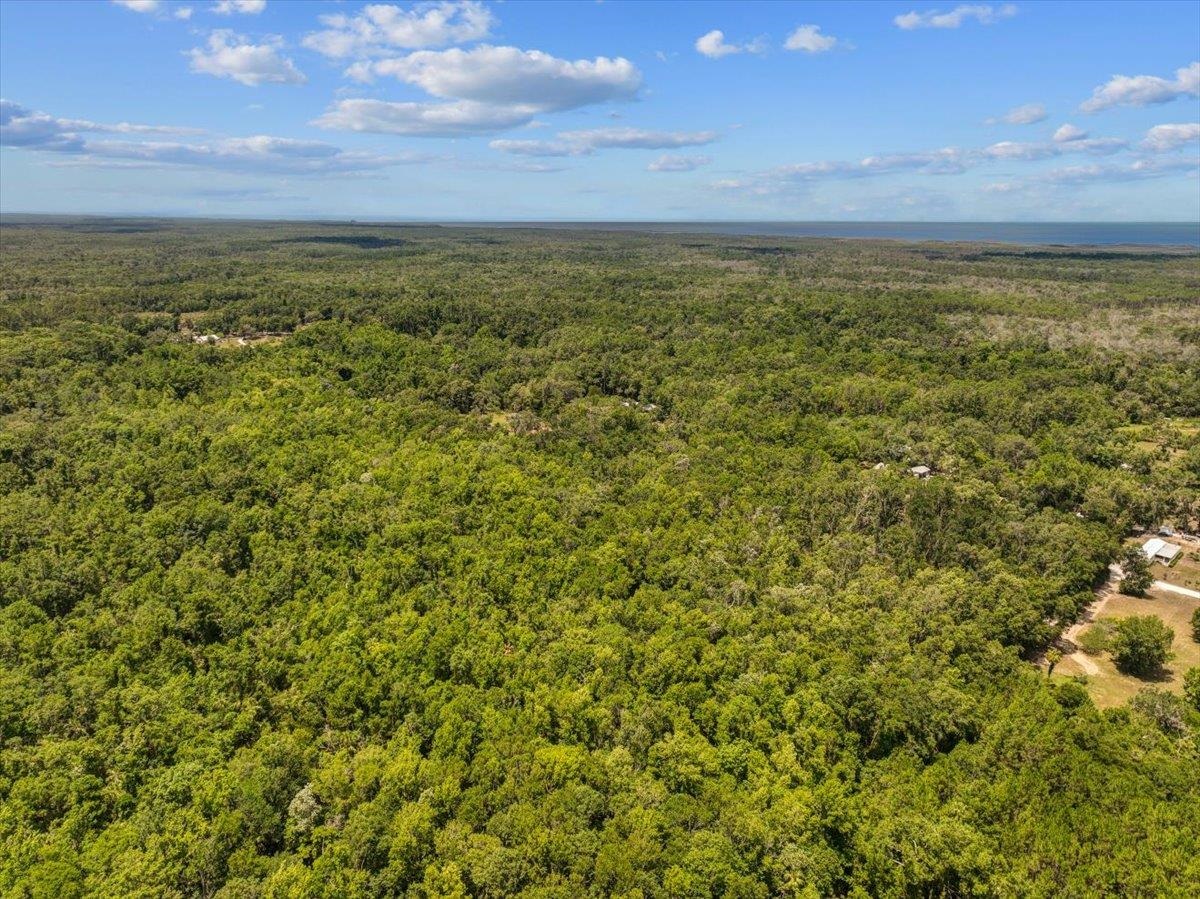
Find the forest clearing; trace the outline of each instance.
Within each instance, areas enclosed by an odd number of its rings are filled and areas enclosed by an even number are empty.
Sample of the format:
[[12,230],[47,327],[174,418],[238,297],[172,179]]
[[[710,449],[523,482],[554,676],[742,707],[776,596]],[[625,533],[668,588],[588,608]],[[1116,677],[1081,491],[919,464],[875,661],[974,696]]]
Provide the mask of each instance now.
[[[1182,696],[1184,676],[1187,671],[1200,667],[1200,644],[1192,638],[1192,618],[1200,604],[1200,599],[1181,595],[1155,587],[1151,589],[1146,597],[1133,597],[1114,592],[1108,595],[1095,619],[1101,626],[1129,616],[1155,615],[1175,632],[1171,647],[1173,655],[1163,673],[1149,678],[1140,678],[1120,672],[1107,652],[1092,655],[1081,653],[1066,657],[1054,670],[1054,678],[1069,679],[1079,676],[1086,678],[1086,688],[1098,708],[1110,708],[1126,703],[1145,687],[1157,687]],[[1093,626],[1089,624],[1081,631],[1081,635]]]

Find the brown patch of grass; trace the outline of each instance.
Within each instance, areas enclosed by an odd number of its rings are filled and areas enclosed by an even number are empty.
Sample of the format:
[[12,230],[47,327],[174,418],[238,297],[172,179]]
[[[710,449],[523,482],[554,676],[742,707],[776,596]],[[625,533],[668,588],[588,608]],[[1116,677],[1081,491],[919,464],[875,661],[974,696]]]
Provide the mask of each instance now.
[[1060,681],[1086,675],[1088,691],[1097,707],[1107,708],[1125,704],[1145,686],[1156,686],[1177,694],[1182,694],[1182,678],[1187,671],[1200,665],[1200,645],[1191,639],[1191,614],[1200,601],[1164,591],[1152,590],[1146,598],[1113,594],[1097,620],[1102,621],[1141,615],[1154,614],[1175,631],[1172,647],[1174,655],[1159,680],[1145,680],[1120,672],[1115,666],[1109,653],[1090,657],[1100,670],[1098,674],[1088,676],[1072,659],[1066,658],[1056,667],[1053,680]]
[[552,430],[550,425],[528,412],[522,411],[515,412],[491,412],[486,415],[486,419],[491,426],[505,431],[510,434],[523,435],[531,435],[548,432]]
[[1200,327],[1200,306],[1174,304],[1135,310],[1096,308],[1084,319],[1055,319],[1031,316],[966,313],[956,313],[946,316],[949,323],[967,332],[991,340],[1003,341],[1036,337],[1043,339],[1053,349],[1065,349],[1081,346],[1092,346],[1106,351],[1139,354],[1148,352],[1187,360],[1200,358],[1200,348],[1179,338],[1180,329]]
[[1171,542],[1178,544],[1183,548],[1179,560],[1169,567],[1156,563],[1151,566],[1151,571],[1155,579],[1164,581],[1174,585],[1200,591],[1200,546],[1174,538],[1166,538]]

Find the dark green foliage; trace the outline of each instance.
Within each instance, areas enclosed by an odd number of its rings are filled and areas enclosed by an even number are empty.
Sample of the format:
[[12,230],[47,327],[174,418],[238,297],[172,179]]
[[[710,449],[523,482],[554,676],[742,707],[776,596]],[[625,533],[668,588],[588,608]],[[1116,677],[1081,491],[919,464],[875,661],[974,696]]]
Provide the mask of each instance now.
[[[1088,602],[1131,523],[1196,517],[1200,444],[1181,432],[1167,457],[1141,452],[1129,428],[1200,413],[1197,358],[1156,331],[1152,351],[1123,331],[1112,345],[1071,339],[1110,314],[1183,321],[1198,288],[1194,254],[1000,253],[887,244],[431,228],[144,222],[29,223],[3,229],[0,373],[0,895],[217,897],[566,896],[1188,896],[1200,878],[1198,751],[1160,696],[1102,715],[1078,684],[1049,682],[1030,664]],[[190,332],[287,332],[255,346],[192,344]],[[916,463],[936,469],[928,481],[907,474]]]
[[1191,619],[1191,627],[1192,639],[1200,644],[1200,607],[1193,611]]
[[1160,670],[1171,655],[1170,647],[1175,633],[1155,615],[1133,616],[1118,620],[1114,626],[1111,641],[1111,648],[1116,665],[1121,671],[1141,676],[1153,674]]
[[1120,559],[1123,575],[1120,585],[1120,591],[1128,595],[1137,596],[1144,596],[1153,584],[1153,576],[1151,572],[1150,562],[1140,547],[1136,545],[1129,545],[1122,551]]

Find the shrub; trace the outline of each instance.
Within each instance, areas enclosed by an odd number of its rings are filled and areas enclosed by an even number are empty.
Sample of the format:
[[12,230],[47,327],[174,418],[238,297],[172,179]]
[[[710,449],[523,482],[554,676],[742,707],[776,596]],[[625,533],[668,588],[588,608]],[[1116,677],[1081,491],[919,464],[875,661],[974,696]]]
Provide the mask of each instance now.
[[1097,622],[1081,633],[1077,641],[1079,648],[1088,655],[1098,655],[1110,648],[1111,636],[1111,628],[1106,624]]
[[1131,707],[1147,717],[1162,731],[1169,734],[1178,734],[1186,731],[1185,718],[1185,705],[1177,695],[1150,686],[1141,690],[1131,701]]
[[1183,683],[1185,696],[1189,702],[1197,712],[1200,712],[1200,668],[1193,668],[1186,673]]
[[1134,616],[1118,621],[1114,628],[1111,646],[1117,667],[1128,673],[1141,676],[1156,673],[1171,656],[1170,648],[1175,633],[1156,616]]

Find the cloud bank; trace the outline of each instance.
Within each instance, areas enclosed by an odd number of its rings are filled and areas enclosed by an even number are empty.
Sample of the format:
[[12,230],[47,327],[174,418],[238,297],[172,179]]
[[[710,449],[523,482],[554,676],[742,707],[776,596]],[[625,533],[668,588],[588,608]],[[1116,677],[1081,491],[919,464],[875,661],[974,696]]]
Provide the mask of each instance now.
[[363,82],[387,76],[420,88],[436,100],[432,102],[399,102],[350,98],[337,103],[313,122],[317,127],[421,136],[451,136],[495,132],[531,122],[536,115],[634,98],[642,85],[642,74],[628,59],[601,57],[568,61],[537,50],[522,50],[515,47],[482,45],[469,50],[419,51],[400,57],[361,62],[351,66],[347,73]]
[[395,50],[427,49],[482,40],[488,37],[495,24],[494,16],[482,3],[466,0],[462,2],[420,3],[409,9],[390,4],[369,4],[356,15],[337,14],[320,16],[319,21],[327,28],[309,34],[302,41],[303,46],[334,59],[371,56]]
[[1148,75],[1129,76],[1115,75],[1106,83],[1094,89],[1092,96],[1080,106],[1082,111],[1092,113],[1118,106],[1145,106],[1165,103],[1179,98],[1200,96],[1200,62],[1194,62],[1188,66],[1178,69],[1174,80]]
[[199,167],[235,172],[261,174],[328,175],[359,173],[400,165],[429,161],[431,157],[419,154],[381,155],[343,149],[323,142],[261,135],[224,138],[193,142],[88,138],[89,134],[137,135],[194,134],[198,131],[167,126],[120,123],[111,125],[82,120],[58,118],[0,99],[0,145],[53,153],[91,164],[126,164]]
[[634,128],[600,128],[560,132],[557,140],[492,140],[489,145],[493,149],[512,154],[531,156],[587,156],[599,149],[667,149],[708,144],[719,138],[715,131],[688,132],[647,130]]
[[939,29],[956,29],[971,19],[986,26],[1016,15],[1018,9],[1012,4],[1006,4],[997,8],[990,5],[961,5],[948,12],[933,10],[922,12],[913,11],[894,17],[893,23],[902,30],[910,30],[930,28]]

